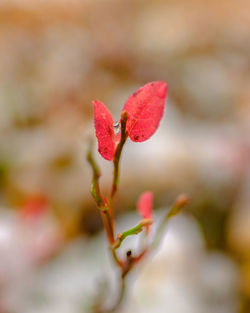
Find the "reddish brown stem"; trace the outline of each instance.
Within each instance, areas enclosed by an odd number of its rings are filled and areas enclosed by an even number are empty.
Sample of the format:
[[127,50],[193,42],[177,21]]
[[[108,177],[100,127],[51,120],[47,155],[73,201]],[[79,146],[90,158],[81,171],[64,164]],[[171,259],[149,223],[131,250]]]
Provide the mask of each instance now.
[[109,209],[104,209],[106,210],[101,210],[101,214],[104,226],[109,243],[111,246],[114,242],[114,235],[113,220],[111,216],[110,211]]

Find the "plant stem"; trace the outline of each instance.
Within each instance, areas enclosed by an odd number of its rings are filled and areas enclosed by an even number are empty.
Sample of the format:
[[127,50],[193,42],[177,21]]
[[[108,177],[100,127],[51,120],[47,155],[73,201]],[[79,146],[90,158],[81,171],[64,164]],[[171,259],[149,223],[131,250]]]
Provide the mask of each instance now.
[[87,159],[92,169],[92,175],[91,193],[101,214],[104,226],[110,246],[114,243],[114,225],[113,218],[112,216],[110,207],[109,207],[107,202],[101,195],[100,189],[99,185],[100,171],[97,164],[94,159],[92,153],[90,148],[87,157]]
[[99,208],[103,206],[104,204],[103,198],[102,198],[99,185],[99,179],[101,175],[100,172],[99,168],[93,157],[91,149],[91,146],[90,148],[87,155],[87,160],[89,163],[92,169],[92,178],[91,189],[91,193],[98,207]]
[[144,227],[152,224],[153,222],[153,220],[151,219],[143,219],[141,222],[132,228],[119,234],[113,245],[114,250],[115,249],[118,249],[122,243],[124,239],[125,239],[129,236],[134,235],[136,235],[142,231]]
[[100,312],[102,313],[112,313],[116,312],[119,307],[121,304],[124,298],[125,294],[126,286],[125,282],[125,278],[121,276],[121,278],[120,283],[121,281],[120,291],[118,297],[116,301],[111,308],[110,308],[106,310]]
[[111,216],[110,209],[108,208],[101,210],[101,214],[104,226],[107,236],[110,245],[112,245],[114,242],[114,231],[113,222]]
[[117,190],[119,182],[119,167],[120,159],[123,147],[127,139],[126,128],[127,119],[128,117],[127,112],[123,112],[121,118],[121,138],[116,150],[114,157],[113,164],[114,169],[113,176],[113,180],[111,194],[110,199],[111,197],[111,204]]
[[125,277],[122,277],[121,275],[121,283],[120,292],[116,302],[113,306],[112,308],[111,308],[107,311],[104,313],[112,313],[116,311],[119,307],[121,304],[123,300],[125,295],[126,285],[125,281]]
[[92,308],[92,312],[95,313],[112,313],[116,312],[119,307],[121,304],[124,298],[126,289],[125,278],[121,276],[120,283],[120,288],[118,296],[115,302],[110,308],[106,308],[102,306],[100,302],[97,302]]
[[174,204],[170,210],[162,221],[157,230],[156,233],[152,246],[153,249],[157,247],[158,246],[163,235],[165,229],[170,219],[178,214],[184,206],[188,203],[189,199],[188,198],[185,194],[181,194],[181,195],[177,197]]

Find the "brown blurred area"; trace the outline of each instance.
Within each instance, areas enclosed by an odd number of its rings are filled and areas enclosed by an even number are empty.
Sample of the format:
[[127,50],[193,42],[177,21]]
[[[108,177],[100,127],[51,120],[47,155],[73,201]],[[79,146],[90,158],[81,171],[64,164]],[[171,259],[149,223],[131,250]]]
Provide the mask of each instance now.
[[[121,185],[116,203],[116,213],[121,215],[135,208],[135,201],[142,191],[150,189],[155,193],[155,207],[169,206],[180,192],[187,192],[191,199],[189,211],[200,223],[208,249],[222,251],[236,261],[239,268],[241,301],[240,312],[249,312],[250,308],[250,44],[250,3],[246,0],[226,0],[205,2],[201,0],[180,1],[166,0],[143,1],[139,0],[62,0],[1,0],[0,5],[0,204],[5,210],[18,212],[24,210],[37,214],[37,207],[46,206],[58,225],[60,235],[68,241],[80,234],[93,235],[102,227],[99,216],[89,193],[91,172],[85,159],[89,138],[94,138],[92,100],[98,99],[104,102],[118,120],[124,103],[129,94],[148,81],[163,80],[168,82],[169,94],[164,118],[157,133],[147,142],[140,144],[128,143],[124,151],[121,176]],[[103,169],[102,185],[106,193],[110,179],[111,165],[96,156]]]

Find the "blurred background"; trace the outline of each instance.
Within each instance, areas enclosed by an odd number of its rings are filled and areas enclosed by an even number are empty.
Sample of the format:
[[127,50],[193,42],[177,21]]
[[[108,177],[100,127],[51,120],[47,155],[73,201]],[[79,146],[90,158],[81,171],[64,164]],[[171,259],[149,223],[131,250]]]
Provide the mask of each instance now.
[[[212,0],[208,2],[200,0],[123,0],[0,0],[0,313],[62,313],[89,312],[98,286],[105,275],[109,278],[111,274],[107,249],[98,212],[90,195],[91,172],[86,160],[88,140],[94,136],[92,100],[98,99],[104,102],[118,120],[124,103],[129,95],[143,84],[155,80],[168,81],[169,91],[165,114],[157,133],[149,140],[140,144],[128,142],[125,147],[122,162],[120,189],[116,199],[116,214],[120,224],[120,230],[136,223],[135,204],[139,194],[145,190],[152,190],[155,195],[156,216],[164,214],[179,193],[186,192],[190,197],[190,204],[186,212],[172,221],[157,254],[145,261],[142,267],[134,272],[129,295],[121,312],[222,313],[250,313],[250,3],[246,0]],[[104,193],[109,190],[112,165],[95,154],[103,173],[101,181]]]

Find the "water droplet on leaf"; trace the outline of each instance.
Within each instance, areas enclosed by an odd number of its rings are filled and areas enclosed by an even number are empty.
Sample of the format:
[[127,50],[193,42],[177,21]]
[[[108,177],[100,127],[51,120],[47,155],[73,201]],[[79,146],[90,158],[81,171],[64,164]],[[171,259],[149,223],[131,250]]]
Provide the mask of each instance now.
[[120,121],[115,123],[114,122],[113,128],[114,126],[114,132],[116,135],[120,133],[121,129],[121,126]]

